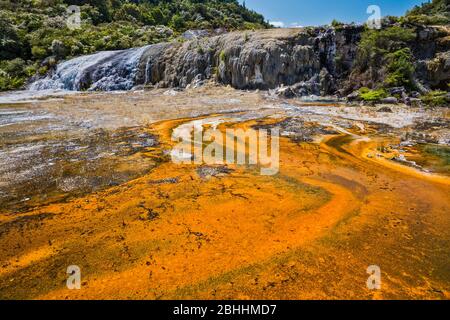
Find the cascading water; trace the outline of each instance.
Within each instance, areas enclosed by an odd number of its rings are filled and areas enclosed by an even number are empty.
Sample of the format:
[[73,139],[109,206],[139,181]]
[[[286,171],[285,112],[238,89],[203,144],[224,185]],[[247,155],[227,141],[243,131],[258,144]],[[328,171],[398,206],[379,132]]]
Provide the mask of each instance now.
[[135,85],[135,78],[141,56],[149,46],[124,50],[112,51],[105,51],[90,55],[78,57],[58,64],[56,70],[45,78],[38,80],[30,85],[29,90],[37,90],[58,89],[79,91],[84,90],[92,91],[129,90]]

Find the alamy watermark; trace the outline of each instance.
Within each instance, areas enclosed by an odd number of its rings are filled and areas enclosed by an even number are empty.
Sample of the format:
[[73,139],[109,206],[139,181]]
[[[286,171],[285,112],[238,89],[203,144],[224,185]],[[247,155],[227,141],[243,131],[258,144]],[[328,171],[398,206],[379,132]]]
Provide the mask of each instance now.
[[69,15],[66,21],[66,24],[69,29],[72,30],[81,28],[81,12],[80,7],[75,5],[72,5],[67,8],[67,14]]
[[81,289],[81,270],[79,266],[75,265],[71,265],[67,267],[66,273],[69,275],[66,281],[66,285],[69,290],[77,290]]
[[367,280],[367,288],[370,290],[380,290],[381,288],[381,268],[376,265],[372,265],[367,268],[367,273],[370,275]]
[[382,25],[382,22],[381,9],[378,5],[369,5],[367,9],[366,13],[370,15],[367,21],[367,24],[368,28],[373,29],[381,29]]
[[261,175],[276,175],[279,171],[279,129],[273,129],[269,130],[261,129],[257,130],[249,129],[227,129],[223,132],[215,128],[204,129],[202,122],[200,120],[187,124],[183,125],[175,129],[172,134],[172,141],[178,142],[171,152],[171,157],[173,162],[179,164],[196,164],[219,165],[231,164],[242,165],[256,165],[261,167],[260,170]]

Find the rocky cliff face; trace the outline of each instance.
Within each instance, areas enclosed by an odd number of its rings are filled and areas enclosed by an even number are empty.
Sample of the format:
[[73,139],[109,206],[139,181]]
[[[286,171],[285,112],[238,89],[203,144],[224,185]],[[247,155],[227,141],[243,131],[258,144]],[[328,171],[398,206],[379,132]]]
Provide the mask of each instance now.
[[448,84],[450,83],[450,27],[444,27],[434,28],[428,27],[418,31],[418,39],[414,46],[414,54],[417,59],[416,68],[417,77],[423,81],[428,87],[436,87],[449,90]]
[[[348,80],[354,64],[363,27],[359,26],[343,26],[337,30],[333,28],[295,29],[277,29],[229,33],[211,37],[198,38],[183,42],[163,43],[136,49],[104,53],[78,58],[77,63],[69,61],[63,63],[45,79],[41,79],[31,86],[35,89],[56,87],[73,90],[104,90],[129,89],[134,86],[153,85],[159,87],[179,87],[196,86],[208,79],[214,79],[220,83],[239,89],[269,89],[280,88],[279,93],[286,96],[346,94],[355,88],[351,86],[363,84],[364,78],[358,84]],[[427,28],[419,32],[414,51],[417,62],[417,76],[424,87],[439,86],[450,81],[449,39],[442,36],[442,32],[432,28]]]
[[[337,32],[332,29],[316,29],[312,30],[284,29],[231,33],[215,37],[198,39],[189,42],[166,45],[159,45],[147,51],[142,57],[140,71],[137,80],[137,84],[152,84],[160,86],[176,86],[185,87],[190,84],[196,84],[203,80],[213,78],[221,83],[230,85],[238,89],[271,89],[281,86],[290,86],[295,85],[297,90],[307,94],[330,94],[335,90],[338,80],[348,74],[352,66],[357,46],[359,27]],[[336,61],[337,54],[343,57],[343,62],[337,66]]]

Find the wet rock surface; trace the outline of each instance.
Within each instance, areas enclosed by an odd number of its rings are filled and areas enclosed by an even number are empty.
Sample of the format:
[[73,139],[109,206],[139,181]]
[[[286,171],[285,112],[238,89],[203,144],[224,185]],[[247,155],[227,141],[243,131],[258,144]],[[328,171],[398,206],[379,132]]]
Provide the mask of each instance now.
[[28,111],[0,108],[0,123],[4,123],[0,130],[0,207],[4,210],[23,210],[37,203],[48,203],[65,199],[69,196],[81,195],[126,182],[147,172],[154,166],[154,161],[144,159],[143,154],[159,144],[157,138],[142,128],[137,127],[119,128],[112,130],[100,128],[88,122],[80,123],[72,123],[69,119],[59,118],[47,111]]
[[313,142],[315,137],[323,135],[328,135],[337,134],[337,131],[333,130],[314,122],[305,122],[302,118],[298,117],[292,118],[291,117],[275,123],[268,125],[256,125],[252,127],[255,129],[266,129],[266,130],[275,128],[279,129],[280,135],[282,136],[289,137],[292,141],[299,142]]
[[[206,299],[215,298],[294,299],[303,298],[320,299],[334,298],[439,299],[449,297],[450,287],[448,268],[450,229],[448,215],[450,166],[448,145],[444,141],[448,133],[448,113],[442,108],[430,109],[412,108],[401,104],[388,106],[393,112],[377,112],[383,105],[370,106],[298,99],[284,100],[263,92],[238,91],[230,88],[206,85],[195,89],[173,91],[173,95],[162,89],[111,94],[90,93],[0,106],[1,168],[10,166],[14,175],[23,174],[24,180],[8,177],[9,172],[0,171],[2,200],[14,194],[16,201],[0,202],[0,297],[4,299]],[[280,173],[273,176],[262,176],[252,166],[189,164],[176,164],[160,154],[173,146],[172,133],[192,123],[207,128],[280,129]],[[381,264],[386,275],[381,297],[367,290],[367,261]],[[65,285],[67,263],[83,266],[83,290],[68,290]],[[423,143],[413,133],[423,133],[438,143]],[[42,170],[52,161],[59,170]],[[79,186],[90,192],[80,194]]]
[[[27,103],[6,104],[0,107],[0,203],[3,210],[11,211],[25,210],[37,204],[56,202],[118,185],[143,175],[162,161],[167,161],[167,155],[159,148],[158,139],[151,131],[151,127],[143,124],[160,119],[202,115],[220,111],[224,116],[207,118],[203,122],[215,125],[229,121],[236,122],[256,120],[253,129],[279,129],[280,135],[298,143],[314,143],[326,137],[342,134],[358,139],[373,135],[401,139],[397,144],[390,144],[389,152],[381,152],[387,159],[408,165],[409,161],[415,161],[418,169],[446,173],[445,149],[420,158],[416,155],[441,146],[450,146],[450,124],[444,108],[427,110],[400,105],[352,106],[335,102],[309,102],[295,98],[287,102],[265,92],[246,93],[227,88],[207,87],[175,91],[176,95],[168,95],[167,90],[141,91],[108,96],[97,94],[66,96]],[[199,167],[197,173],[203,180],[230,174],[229,167]],[[179,183],[178,177],[169,177],[149,182],[149,185],[175,185]],[[268,124],[259,122],[267,117],[275,118]],[[74,101],[83,101],[85,107],[81,108]],[[378,151],[372,151],[371,156],[375,156]],[[435,159],[427,162],[426,157]]]
[[199,177],[203,179],[209,179],[213,177],[218,177],[225,176],[231,173],[233,170],[225,166],[209,166],[203,165],[205,166],[200,166],[196,171]]

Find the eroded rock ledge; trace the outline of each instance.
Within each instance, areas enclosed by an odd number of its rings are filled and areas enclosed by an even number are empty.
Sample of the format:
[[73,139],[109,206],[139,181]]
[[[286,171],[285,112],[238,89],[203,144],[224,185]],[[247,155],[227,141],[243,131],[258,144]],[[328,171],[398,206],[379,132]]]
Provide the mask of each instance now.
[[[107,51],[88,56],[79,57],[59,64],[45,79],[40,79],[31,85],[31,89],[102,90],[127,90],[141,86],[178,87],[199,86],[207,79],[239,89],[271,89],[278,88],[278,94],[287,97],[313,95],[335,95],[344,96],[363,86],[376,87],[385,76],[386,66],[372,67],[364,71],[358,71],[356,64],[359,44],[364,32],[364,26],[345,25],[338,28],[325,27],[298,29],[277,29],[234,32],[208,37],[201,37],[190,40],[158,44],[120,51]],[[415,67],[414,81],[419,91],[426,92],[430,89],[446,88],[450,78],[450,56],[449,33],[443,29],[428,27],[422,30],[416,29],[417,41],[410,45]]]
[[[283,95],[310,95],[348,94],[353,90],[355,84],[365,84],[364,75],[359,80],[354,71],[349,82],[349,77],[356,59],[359,41],[364,30],[363,26],[348,25],[337,29],[331,28],[297,29],[276,29],[259,31],[235,32],[208,38],[202,38],[182,43],[161,44],[150,47],[142,56],[136,80],[136,84],[150,84],[162,87],[185,87],[191,84],[196,85],[207,79],[214,79],[223,84],[239,89],[269,89],[292,86],[283,90]],[[441,31],[428,27],[418,33],[417,49],[412,48],[415,59],[418,81],[426,88],[450,80],[450,52]]]
[[[195,85],[206,79],[214,79],[223,84],[230,85],[238,89],[271,89],[281,86],[288,86],[296,84],[307,94],[329,94],[334,92],[339,85],[339,80],[348,75],[354,59],[362,27],[350,27],[337,32],[333,29],[279,29],[259,31],[235,32],[209,38],[204,38],[182,43],[161,44],[150,47],[142,56],[136,82],[138,84],[151,84],[163,87],[185,87],[191,84]],[[337,66],[335,59],[337,55],[342,56],[342,62]]]

